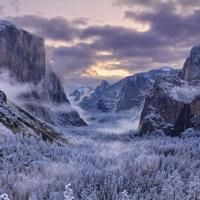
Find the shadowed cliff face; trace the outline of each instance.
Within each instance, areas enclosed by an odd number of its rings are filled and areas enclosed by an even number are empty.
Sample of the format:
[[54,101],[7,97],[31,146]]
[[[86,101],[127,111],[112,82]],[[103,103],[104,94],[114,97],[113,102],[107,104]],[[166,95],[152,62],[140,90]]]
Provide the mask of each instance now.
[[4,21],[0,21],[0,69],[5,69],[10,71],[11,76],[14,76],[18,81],[23,82],[31,82],[35,84],[39,83],[45,76],[45,52],[44,41],[42,38],[32,35],[27,32],[17,28],[13,25],[8,22]]
[[185,63],[182,71],[180,75],[180,78],[184,80],[189,82],[198,80],[199,82],[200,78],[200,45],[193,47],[190,54],[190,57],[188,57]]
[[[78,126],[86,125],[86,124],[75,110],[73,110],[63,88],[61,82],[54,72],[46,69],[45,62],[45,53],[44,40],[41,38],[31,34],[15,26],[8,22],[4,21],[0,21],[0,70],[5,71],[3,70],[7,70],[11,78],[19,83],[27,85],[29,89],[25,92],[19,94],[18,98],[21,102],[21,106],[33,115],[47,122],[57,125],[67,126],[71,125]],[[62,106],[62,110],[58,108]]]
[[[165,91],[158,84],[150,93],[145,100],[144,108],[142,113],[139,127],[141,134],[151,134],[152,132],[156,132],[163,131],[166,135],[176,136],[181,134],[185,129],[193,127],[192,120],[194,117],[200,114],[200,100],[198,96],[189,102],[186,102],[183,100],[175,98],[171,95],[169,91]],[[183,86],[178,86],[181,87]]]
[[51,71],[47,73],[46,80],[45,78],[42,84],[42,92],[41,96],[44,102],[45,101],[49,101],[53,103],[54,104],[58,104],[69,103],[69,100],[68,100],[63,87],[59,79],[55,73]]
[[141,134],[150,134],[153,132],[164,132],[165,134],[174,136],[179,135],[184,131],[189,128],[194,128],[198,129],[198,123],[194,123],[195,119],[199,119],[200,113],[200,46],[194,46],[191,51],[190,56],[187,60],[179,76],[170,77],[166,77],[159,82],[155,84],[153,90],[146,96],[145,101],[144,108],[141,116],[139,128]]

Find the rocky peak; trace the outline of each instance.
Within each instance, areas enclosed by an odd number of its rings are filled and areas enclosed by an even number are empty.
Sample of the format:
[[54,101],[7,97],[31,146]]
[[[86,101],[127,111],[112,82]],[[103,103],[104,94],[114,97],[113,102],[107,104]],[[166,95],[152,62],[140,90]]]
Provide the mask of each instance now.
[[98,92],[102,92],[106,90],[106,89],[110,87],[110,83],[108,81],[104,80],[103,79],[101,83],[98,87],[97,85],[96,91]]
[[70,97],[72,100],[73,101],[76,103],[80,103],[83,99],[88,97],[94,92],[94,88],[88,85],[84,85],[86,86],[83,86],[74,90],[70,95]]
[[198,46],[194,46],[191,51],[190,55],[191,61],[191,63],[196,65],[200,65],[200,45],[196,45]]
[[139,129],[141,134],[152,134],[153,132],[162,133],[173,136],[180,135],[184,131],[189,128],[197,128],[199,127],[193,124],[200,124],[193,121],[199,119],[200,113],[200,53],[200,44],[192,48],[190,55],[187,59],[181,72],[179,76],[170,76],[164,77],[154,84],[154,87],[150,93],[146,96],[145,101],[144,107],[141,115]]
[[190,55],[187,59],[181,72],[180,77],[181,78],[186,81],[190,82],[199,80],[200,78],[200,45],[198,45],[193,47],[190,53]]

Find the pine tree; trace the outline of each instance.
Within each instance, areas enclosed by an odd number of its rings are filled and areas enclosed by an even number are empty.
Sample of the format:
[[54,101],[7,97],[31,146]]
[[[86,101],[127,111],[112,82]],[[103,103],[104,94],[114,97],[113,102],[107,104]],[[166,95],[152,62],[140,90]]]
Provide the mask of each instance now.
[[177,171],[176,171],[164,181],[161,193],[161,199],[165,200],[166,199],[176,200],[180,200],[184,199],[183,193],[184,185],[182,179]]
[[188,194],[187,198],[190,200],[200,200],[200,178],[196,176],[195,176],[193,180],[190,182]]
[[74,200],[74,196],[73,191],[71,188],[71,184],[67,184],[65,187],[64,196],[64,200]]
[[127,191],[125,190],[119,194],[119,200],[131,200],[131,199]]

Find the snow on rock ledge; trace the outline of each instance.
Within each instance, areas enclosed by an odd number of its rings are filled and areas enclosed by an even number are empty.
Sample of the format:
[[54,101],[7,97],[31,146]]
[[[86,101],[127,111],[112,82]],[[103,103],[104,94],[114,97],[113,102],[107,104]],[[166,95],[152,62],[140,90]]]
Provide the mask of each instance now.
[[146,96],[145,101],[144,107],[141,115],[139,127],[140,134],[164,133],[168,135],[175,136],[179,135],[187,129],[190,128],[197,128],[200,126],[195,122],[200,116],[200,47],[199,45],[192,48],[190,55],[185,64],[179,76],[171,76],[165,77],[158,82],[154,84],[153,90]]

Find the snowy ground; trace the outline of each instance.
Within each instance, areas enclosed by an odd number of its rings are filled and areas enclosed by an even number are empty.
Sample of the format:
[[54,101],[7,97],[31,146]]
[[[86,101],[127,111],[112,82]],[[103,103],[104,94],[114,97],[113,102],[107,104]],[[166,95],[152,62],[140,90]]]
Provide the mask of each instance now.
[[200,199],[200,138],[196,137],[186,138],[155,137],[145,138],[141,138],[133,137],[131,133],[118,134],[104,133],[98,132],[93,129],[77,129],[65,135],[71,137],[76,142],[65,147],[50,144],[31,138],[14,137],[9,134],[6,129],[1,127],[0,144],[0,194],[7,193],[11,200],[24,200],[28,199],[35,200],[57,200],[64,199],[64,194],[65,186],[70,183],[73,194],[76,200],[122,200],[126,199],[151,200],[169,200],[174,199],[178,200]]

